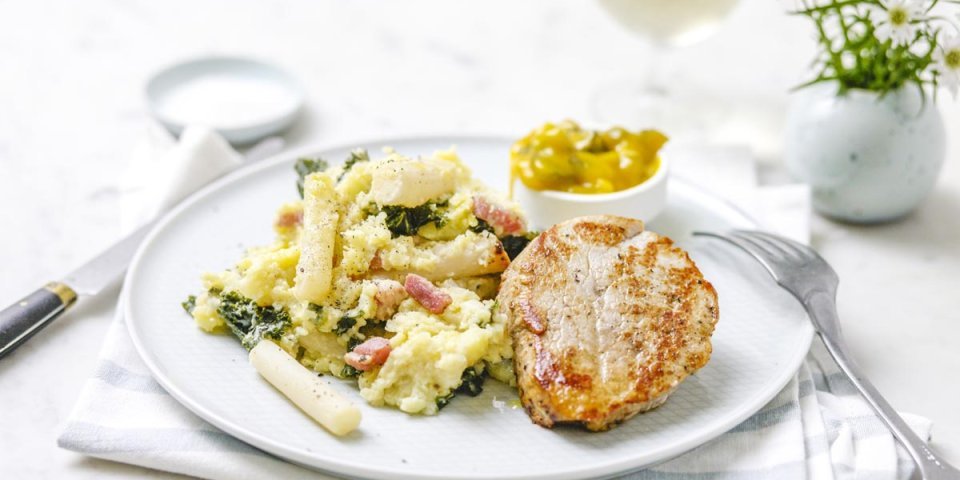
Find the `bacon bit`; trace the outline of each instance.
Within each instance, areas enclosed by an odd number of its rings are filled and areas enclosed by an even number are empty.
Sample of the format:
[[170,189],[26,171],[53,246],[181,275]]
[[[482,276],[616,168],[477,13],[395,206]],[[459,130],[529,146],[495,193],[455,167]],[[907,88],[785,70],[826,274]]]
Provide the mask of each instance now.
[[368,270],[371,271],[379,271],[383,270],[382,260],[380,255],[380,251],[378,249],[374,255],[369,265]]
[[493,227],[498,236],[522,234],[525,229],[524,221],[516,214],[504,208],[489,202],[482,196],[475,196],[473,199],[473,212],[476,217],[485,221]]
[[381,337],[371,337],[356,347],[351,351],[344,355],[344,362],[360,371],[367,371],[377,366],[383,365],[388,358],[392,350],[388,339]]
[[295,211],[285,211],[280,214],[276,220],[275,225],[279,228],[288,228],[301,225],[303,220],[303,210],[297,210]]
[[373,283],[377,286],[378,290],[374,297],[377,307],[375,317],[378,320],[385,320],[393,316],[399,305],[407,296],[404,285],[395,280],[387,279],[373,279]]
[[521,298],[519,301],[519,305],[522,315],[524,321],[530,331],[538,335],[540,335],[544,333],[546,329],[545,323],[533,305],[525,298]]
[[415,299],[425,308],[432,313],[439,314],[443,312],[452,302],[451,296],[423,277],[412,273],[406,276],[404,286],[408,294]]

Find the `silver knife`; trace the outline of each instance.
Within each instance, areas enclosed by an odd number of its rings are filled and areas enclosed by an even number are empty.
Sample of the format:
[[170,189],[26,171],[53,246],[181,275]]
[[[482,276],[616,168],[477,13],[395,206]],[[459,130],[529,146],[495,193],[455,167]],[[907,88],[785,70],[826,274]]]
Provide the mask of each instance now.
[[[89,296],[96,295],[122,276],[141,242],[158,220],[155,219],[142,226],[97,256],[69,274],[60,281],[51,282],[0,312],[0,358],[11,352],[63,313],[76,302],[78,295]],[[245,162],[249,163],[269,156],[283,148],[283,140],[278,137],[271,137],[262,141],[250,149],[245,156]]]

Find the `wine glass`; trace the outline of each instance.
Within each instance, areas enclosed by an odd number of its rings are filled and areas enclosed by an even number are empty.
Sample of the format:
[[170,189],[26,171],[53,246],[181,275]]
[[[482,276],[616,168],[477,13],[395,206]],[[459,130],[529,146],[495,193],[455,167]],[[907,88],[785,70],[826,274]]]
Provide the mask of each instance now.
[[594,117],[605,123],[623,123],[638,127],[654,126],[674,131],[683,123],[689,124],[692,115],[671,92],[669,85],[673,77],[669,59],[670,52],[678,48],[688,46],[706,39],[718,30],[723,21],[735,7],[738,0],[597,0],[606,12],[618,23],[632,33],[642,36],[652,44],[652,54],[644,64],[648,73],[644,80],[620,80],[603,86],[594,96],[592,103]]

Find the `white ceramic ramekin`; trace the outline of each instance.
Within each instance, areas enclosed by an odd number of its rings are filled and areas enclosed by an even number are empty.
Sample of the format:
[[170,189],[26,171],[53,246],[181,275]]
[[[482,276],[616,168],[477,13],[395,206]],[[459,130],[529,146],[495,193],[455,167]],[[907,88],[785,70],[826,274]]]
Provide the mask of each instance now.
[[663,209],[666,203],[669,166],[666,160],[661,156],[659,168],[651,178],[631,188],[613,193],[593,194],[584,194],[545,190],[541,191],[532,190],[525,186],[522,181],[517,180],[514,186],[515,199],[521,206],[535,228],[543,229],[572,218],[588,215],[607,214],[640,219],[645,222],[653,220]]

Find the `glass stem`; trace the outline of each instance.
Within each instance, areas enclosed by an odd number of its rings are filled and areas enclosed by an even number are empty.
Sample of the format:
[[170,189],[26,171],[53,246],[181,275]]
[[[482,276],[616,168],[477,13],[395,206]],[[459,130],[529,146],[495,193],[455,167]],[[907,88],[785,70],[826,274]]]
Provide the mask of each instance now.
[[647,65],[648,74],[646,80],[645,90],[652,96],[665,97],[669,95],[671,79],[673,78],[670,59],[671,48],[667,45],[658,42],[652,44]]

